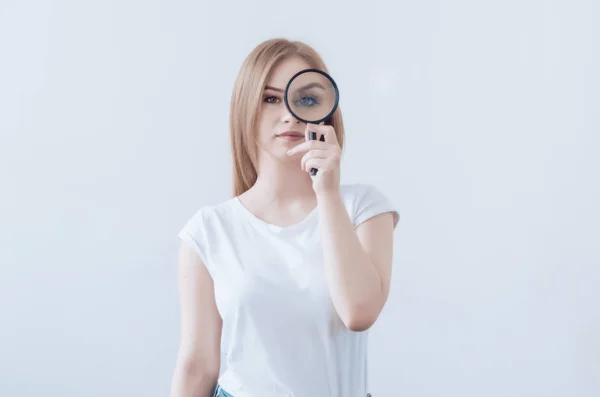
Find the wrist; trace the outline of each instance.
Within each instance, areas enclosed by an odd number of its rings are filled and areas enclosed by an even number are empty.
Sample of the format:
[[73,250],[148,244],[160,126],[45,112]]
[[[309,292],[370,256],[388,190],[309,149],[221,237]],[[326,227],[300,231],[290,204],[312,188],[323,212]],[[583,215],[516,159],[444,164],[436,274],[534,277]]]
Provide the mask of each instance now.
[[341,199],[341,195],[340,190],[339,188],[332,188],[334,189],[321,190],[316,192],[317,201],[319,202],[326,201],[336,200]]

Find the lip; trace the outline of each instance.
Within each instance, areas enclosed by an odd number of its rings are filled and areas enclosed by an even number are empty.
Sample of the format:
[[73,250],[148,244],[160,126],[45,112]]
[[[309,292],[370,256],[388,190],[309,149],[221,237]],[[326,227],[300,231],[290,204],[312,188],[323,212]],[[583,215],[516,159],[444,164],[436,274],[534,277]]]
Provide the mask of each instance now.
[[304,138],[305,136],[305,134],[301,132],[293,131],[286,131],[276,135],[277,137],[281,137],[300,138]]
[[297,131],[286,131],[276,135],[276,138],[278,138],[285,141],[292,142],[297,142],[305,139],[305,134]]
[[291,142],[295,142],[302,141],[305,139],[304,136],[292,135],[285,135],[281,136],[276,136],[276,138],[286,141]]

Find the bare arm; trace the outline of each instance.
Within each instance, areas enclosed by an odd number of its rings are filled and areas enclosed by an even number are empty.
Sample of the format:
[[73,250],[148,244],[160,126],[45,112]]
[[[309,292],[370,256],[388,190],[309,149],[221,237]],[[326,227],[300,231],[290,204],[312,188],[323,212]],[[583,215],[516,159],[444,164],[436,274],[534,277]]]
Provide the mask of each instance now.
[[345,208],[339,192],[318,195],[321,230],[326,271],[331,296],[338,315],[349,329],[355,331],[363,331],[371,327],[378,317],[388,298],[391,276],[393,245],[393,215],[388,212],[373,217],[355,228]]
[[222,322],[215,303],[213,281],[200,257],[186,243],[182,242],[179,252],[178,265],[178,282],[180,301],[181,329],[180,343],[177,360],[172,380],[170,397],[208,397],[212,396],[218,378],[220,366],[220,349]]
[[[289,156],[303,153],[300,166],[308,173],[313,167],[319,170],[318,175],[312,179],[312,185],[317,197],[319,212],[319,220],[323,249],[326,276],[331,297],[337,313],[348,329],[355,331],[367,330],[377,319],[387,300],[391,276],[394,223],[398,221],[393,210],[372,217],[355,228],[342,199],[340,188],[340,164],[342,151],[333,126],[325,125],[306,124],[306,142],[299,144],[287,152]],[[308,131],[321,133],[324,141],[309,140]]]

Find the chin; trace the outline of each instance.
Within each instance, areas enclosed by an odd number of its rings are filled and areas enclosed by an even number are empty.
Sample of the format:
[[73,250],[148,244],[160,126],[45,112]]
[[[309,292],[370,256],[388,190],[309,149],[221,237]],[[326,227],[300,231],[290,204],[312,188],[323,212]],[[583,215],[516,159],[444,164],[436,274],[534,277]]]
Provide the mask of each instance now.
[[271,158],[276,160],[279,161],[285,161],[290,159],[290,155],[289,157],[286,152],[290,149],[289,148],[283,147],[277,145],[273,145],[273,146],[268,148],[265,150],[261,150],[262,154],[260,155],[263,155],[267,158]]

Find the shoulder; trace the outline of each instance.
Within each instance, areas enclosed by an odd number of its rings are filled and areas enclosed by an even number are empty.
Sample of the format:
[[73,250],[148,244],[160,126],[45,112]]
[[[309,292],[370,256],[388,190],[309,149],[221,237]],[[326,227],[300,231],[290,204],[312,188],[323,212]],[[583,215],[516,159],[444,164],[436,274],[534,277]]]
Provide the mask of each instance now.
[[233,224],[232,220],[233,216],[232,212],[233,208],[233,199],[229,199],[216,204],[209,204],[200,206],[188,217],[179,233],[179,237],[188,242],[195,245],[198,249],[202,248],[202,244],[205,243],[206,237],[214,234],[215,232],[225,230],[228,226]]
[[381,190],[372,184],[364,183],[354,183],[352,184],[344,184],[340,185],[340,193],[344,202],[351,206],[355,206],[359,205],[367,200],[377,199],[380,200],[387,200],[387,197],[383,194]]
[[340,184],[340,191],[344,197],[351,199],[363,195],[367,192],[374,189],[377,190],[377,189],[374,185],[366,183],[349,183],[345,184]]
[[214,204],[208,204],[200,206],[195,210],[187,221],[185,228],[197,228],[201,227],[206,228],[228,221],[232,216],[233,198]]
[[372,184],[366,183],[355,183],[351,184],[340,184],[340,193],[347,209],[352,219],[354,225],[357,226],[369,219],[382,213],[391,212],[394,217],[394,226],[395,228],[399,220],[399,213],[395,205],[385,193],[379,188]]
[[212,277],[214,271],[210,265],[209,254],[212,239],[218,238],[230,228],[234,224],[232,211],[233,199],[229,199],[218,204],[204,205],[197,208],[187,220],[179,232],[178,237],[192,248],[200,257],[205,264]]

